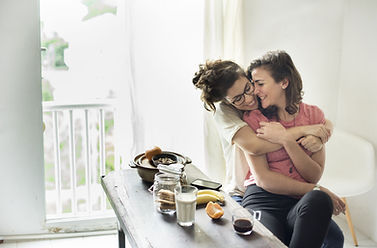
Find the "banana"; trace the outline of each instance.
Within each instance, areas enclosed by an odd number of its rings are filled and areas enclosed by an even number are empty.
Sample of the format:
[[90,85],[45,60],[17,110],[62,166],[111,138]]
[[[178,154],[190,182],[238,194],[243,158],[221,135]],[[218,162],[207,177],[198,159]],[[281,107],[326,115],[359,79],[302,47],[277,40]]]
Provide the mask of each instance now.
[[225,202],[225,198],[224,194],[220,192],[215,190],[206,189],[204,190],[199,190],[198,192],[198,196],[201,195],[206,194],[213,195],[217,197],[221,203],[224,203]]
[[218,197],[212,194],[198,194],[196,199],[197,205],[204,204],[205,204],[211,201],[215,202],[221,200]]

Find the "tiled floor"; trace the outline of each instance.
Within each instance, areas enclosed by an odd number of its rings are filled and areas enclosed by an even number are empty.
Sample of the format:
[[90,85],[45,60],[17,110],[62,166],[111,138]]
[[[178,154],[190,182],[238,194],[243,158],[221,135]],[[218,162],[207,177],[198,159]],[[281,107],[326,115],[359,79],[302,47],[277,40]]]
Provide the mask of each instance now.
[[[97,248],[103,247],[108,248],[118,248],[117,234],[108,234],[106,235],[93,236],[83,237],[67,238],[59,239],[37,240],[29,241],[15,241],[7,242],[0,244],[0,248],[80,248],[84,247]],[[347,224],[344,220],[339,218],[335,218],[335,220],[344,232],[345,238],[345,243],[344,248],[349,248],[354,247],[352,237],[349,231]],[[364,235],[357,231],[357,236],[359,244],[359,248],[370,248],[372,247],[377,248],[377,244],[369,239]]]

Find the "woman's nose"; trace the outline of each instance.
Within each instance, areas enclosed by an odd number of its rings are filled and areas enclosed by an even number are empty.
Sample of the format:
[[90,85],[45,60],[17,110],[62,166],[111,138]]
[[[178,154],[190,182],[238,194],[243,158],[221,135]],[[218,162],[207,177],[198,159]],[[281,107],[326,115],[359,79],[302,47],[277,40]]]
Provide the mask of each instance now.
[[250,103],[250,102],[255,100],[255,98],[254,91],[253,93],[249,95],[245,95],[245,101],[246,103]]

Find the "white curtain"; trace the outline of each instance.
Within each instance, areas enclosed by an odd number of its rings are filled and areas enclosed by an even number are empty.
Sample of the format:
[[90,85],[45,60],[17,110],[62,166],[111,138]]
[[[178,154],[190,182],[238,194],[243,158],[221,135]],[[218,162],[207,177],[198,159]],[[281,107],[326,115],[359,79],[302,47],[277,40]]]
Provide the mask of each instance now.
[[225,59],[232,60],[243,66],[243,24],[242,26],[243,18],[243,0],[205,0],[204,41],[204,53],[205,59]]
[[[205,60],[224,59],[234,61],[243,67],[243,24],[242,26],[243,19],[242,14],[243,0],[205,0],[204,41],[204,56]],[[203,109],[204,123],[205,166],[204,171],[216,181],[224,182],[225,176],[225,160],[220,138],[213,117],[213,113]]]
[[[191,81],[194,74],[198,69],[198,65],[206,59],[227,58],[242,64],[242,1],[238,0],[206,0],[186,0],[182,1],[168,0],[125,0],[124,5],[127,26],[125,45],[129,60],[125,64],[128,81],[124,85],[124,96],[121,104],[124,123],[119,125],[124,134],[120,140],[123,155],[121,160],[126,163],[136,155],[156,145],[165,150],[175,151],[191,158],[196,165],[213,176],[213,171],[209,172],[206,165],[217,163],[222,153],[221,145],[213,123],[203,119],[209,117],[207,112],[203,117],[203,105],[200,99],[200,92],[195,89]],[[220,159],[221,164],[225,162]]]
[[199,96],[191,81],[195,72],[202,60],[203,43],[203,2],[199,0],[186,0],[182,1],[168,0],[126,0],[124,8],[127,17],[123,20],[127,23],[125,45],[129,60],[125,64],[125,71],[128,75],[128,79],[123,86],[123,94],[120,112],[124,121],[119,127],[123,134],[120,142],[123,163],[127,163],[135,156],[156,145],[164,150],[173,151],[189,157],[200,167],[203,163],[203,132],[201,111],[202,107]]

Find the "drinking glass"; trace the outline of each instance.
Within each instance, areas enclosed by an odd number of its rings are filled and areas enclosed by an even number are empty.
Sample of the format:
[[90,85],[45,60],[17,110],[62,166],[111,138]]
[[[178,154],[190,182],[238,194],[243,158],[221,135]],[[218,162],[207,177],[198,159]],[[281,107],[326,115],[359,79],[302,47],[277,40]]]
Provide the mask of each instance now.
[[247,209],[243,208],[238,208],[232,211],[232,222],[234,230],[237,234],[244,235],[250,235],[252,232],[254,224],[254,217],[256,213],[255,211],[253,216]]
[[197,194],[198,190],[195,186],[188,185],[184,185],[180,186],[180,185],[175,188],[175,199],[176,207],[177,223],[182,226],[189,226],[193,225],[195,221],[196,201]]
[[153,188],[153,192],[154,204],[158,212],[164,214],[168,214],[173,215],[176,211],[175,199],[174,190],[177,185],[180,185],[179,177],[171,174],[167,174],[159,172],[155,174],[155,176]]

